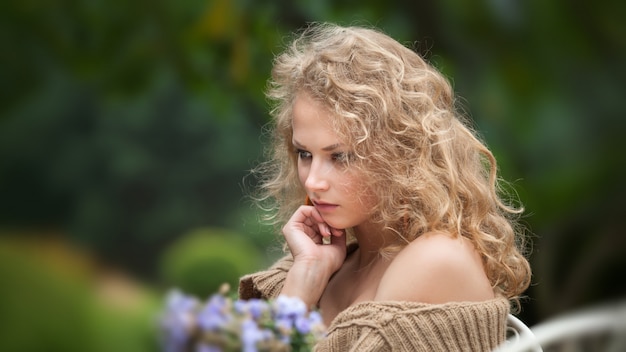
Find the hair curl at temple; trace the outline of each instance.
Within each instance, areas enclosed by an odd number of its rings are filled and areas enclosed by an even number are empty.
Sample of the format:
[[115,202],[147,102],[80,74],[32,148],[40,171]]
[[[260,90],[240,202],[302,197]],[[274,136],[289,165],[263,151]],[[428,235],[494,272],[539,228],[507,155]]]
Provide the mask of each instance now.
[[384,248],[381,254],[392,255],[423,233],[438,231],[469,238],[481,254],[487,275],[495,291],[515,301],[530,283],[530,267],[524,256],[523,232],[517,221],[522,210],[505,203],[495,158],[455,107],[455,98],[449,81],[413,51],[377,30],[357,27],[343,27],[327,24],[313,24],[301,32],[275,60],[267,95],[275,103],[271,111],[273,122],[270,132],[272,138],[267,161],[258,167],[262,183],[260,199],[272,222],[282,226],[304,200],[305,192],[299,181],[296,156],[292,151],[292,106],[297,95],[304,92],[320,102],[334,115],[335,130],[356,156],[349,167],[362,173],[368,182],[366,190],[375,194],[378,201],[373,210],[376,220],[397,234],[397,240]]

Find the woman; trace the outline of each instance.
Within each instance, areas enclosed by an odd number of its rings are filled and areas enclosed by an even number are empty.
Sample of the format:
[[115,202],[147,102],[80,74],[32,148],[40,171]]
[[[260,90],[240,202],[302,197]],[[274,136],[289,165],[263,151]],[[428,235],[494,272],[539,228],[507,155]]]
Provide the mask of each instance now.
[[240,284],[240,298],[272,298],[282,294],[301,298],[306,304],[319,309],[328,328],[328,338],[315,347],[320,351],[408,350],[413,351],[491,350],[504,340],[507,313],[530,282],[530,268],[519,247],[522,238],[513,219],[521,212],[500,200],[495,158],[455,111],[453,93],[448,81],[417,54],[377,30],[355,27],[345,28],[328,24],[310,25],[275,61],[268,96],[275,101],[271,159],[260,167],[264,203],[274,223],[280,225],[289,254],[266,271],[243,277]]

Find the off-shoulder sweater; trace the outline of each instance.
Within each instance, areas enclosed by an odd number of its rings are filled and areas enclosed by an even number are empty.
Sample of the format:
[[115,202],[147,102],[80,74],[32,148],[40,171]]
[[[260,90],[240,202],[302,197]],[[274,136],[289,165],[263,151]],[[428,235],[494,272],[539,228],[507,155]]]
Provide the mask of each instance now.
[[[507,315],[511,306],[506,298],[500,297],[492,300],[477,302],[454,302],[442,304],[431,304],[403,301],[369,301],[358,303],[349,307],[337,315],[328,328],[327,338],[316,345],[314,350],[319,352],[336,351],[491,351],[505,340]],[[277,297],[282,289],[287,273],[293,263],[293,259],[287,255],[267,270],[244,276],[240,279],[239,294],[241,299],[259,298],[268,299]]]

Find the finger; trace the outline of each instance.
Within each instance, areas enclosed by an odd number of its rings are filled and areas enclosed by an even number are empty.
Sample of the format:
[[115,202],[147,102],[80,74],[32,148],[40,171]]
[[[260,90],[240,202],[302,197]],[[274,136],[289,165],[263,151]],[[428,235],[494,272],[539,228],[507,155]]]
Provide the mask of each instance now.
[[331,232],[329,226],[324,222],[319,222],[318,225],[319,232],[322,236],[326,237],[331,235]]
[[345,235],[345,230],[341,229],[332,228],[331,226],[330,230],[332,235],[338,237],[343,235],[344,233]]
[[311,206],[301,206],[292,216],[288,221],[286,225],[288,227],[294,227],[298,228],[303,227],[315,227],[315,224],[320,222],[319,215],[315,209]]
[[319,211],[312,206],[303,206],[298,207],[300,208],[294,213],[289,222],[300,223],[309,226],[313,227],[317,223],[323,223],[325,222]]
[[293,222],[288,222],[283,228],[282,232],[288,242],[300,236],[299,234],[303,235],[312,239],[314,239],[317,237],[321,237],[321,235],[317,232],[318,230],[317,226],[307,226],[303,223]]
[[[319,231],[319,235],[320,234],[325,237],[330,235],[332,234],[330,225],[329,227],[319,212],[316,208],[312,206],[308,206],[306,210],[311,210],[308,214],[308,219],[309,219],[313,222],[317,223],[317,227]],[[312,223],[311,226],[313,225]]]
[[317,209],[313,207],[311,207],[309,215],[317,222],[319,223],[323,223],[325,222],[323,218]]
[[344,235],[335,236],[333,235],[333,236],[322,237],[322,243],[325,245],[329,245],[341,247],[345,247],[346,245],[346,236]]

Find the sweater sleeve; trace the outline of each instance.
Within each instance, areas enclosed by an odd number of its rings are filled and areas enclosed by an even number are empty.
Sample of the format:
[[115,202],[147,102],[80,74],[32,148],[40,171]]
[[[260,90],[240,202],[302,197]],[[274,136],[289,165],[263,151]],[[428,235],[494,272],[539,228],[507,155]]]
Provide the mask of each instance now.
[[506,321],[509,310],[508,300],[503,298],[484,302],[466,302],[432,305],[410,302],[365,302],[352,306],[338,315],[329,328],[327,338],[316,345],[315,352],[343,351],[491,351],[504,341],[506,334]]
[[[239,284],[239,298],[245,300],[253,298],[266,299],[276,298],[282,290],[288,272],[293,264],[293,257],[289,254],[278,260],[274,265],[272,265],[269,269],[255,273],[246,275],[241,278]],[[358,248],[358,243],[352,242],[348,244],[347,251],[348,256]]]
[[281,291],[287,274],[293,263],[293,259],[290,254],[278,260],[274,265],[272,265],[269,269],[255,273],[246,275],[241,278],[239,284],[239,298],[245,300],[253,298],[264,299],[269,299],[276,298]]

